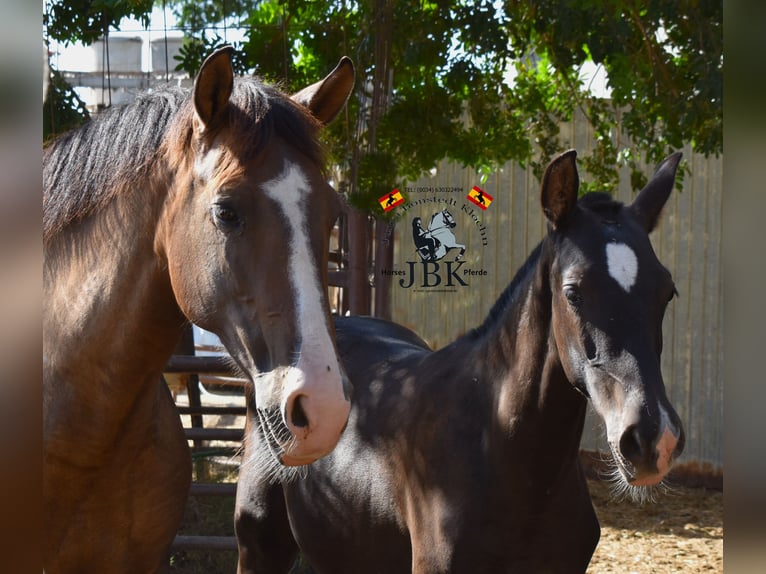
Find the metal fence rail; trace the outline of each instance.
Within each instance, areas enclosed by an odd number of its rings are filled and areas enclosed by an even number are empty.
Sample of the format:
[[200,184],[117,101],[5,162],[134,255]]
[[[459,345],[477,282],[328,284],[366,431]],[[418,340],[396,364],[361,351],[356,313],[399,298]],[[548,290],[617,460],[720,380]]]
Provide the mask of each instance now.
[[[178,406],[179,415],[190,415],[193,426],[184,428],[185,437],[193,443],[192,451],[204,454],[208,441],[227,442],[235,443],[238,448],[243,438],[244,428],[206,428],[203,423],[203,415],[217,415],[245,416],[246,406],[219,406],[203,404],[203,396],[199,389],[200,384],[199,375],[208,376],[230,376],[235,375],[230,357],[220,356],[201,356],[178,354],[171,357],[165,368],[165,374],[184,375],[190,404],[186,406]],[[171,546],[172,551],[195,549],[202,549],[214,551],[237,549],[236,537],[232,536],[188,535],[177,535]],[[189,496],[235,497],[236,493],[236,484],[228,483],[212,483],[192,482],[190,489]],[[182,352],[193,352],[193,343],[187,333],[178,349]]]

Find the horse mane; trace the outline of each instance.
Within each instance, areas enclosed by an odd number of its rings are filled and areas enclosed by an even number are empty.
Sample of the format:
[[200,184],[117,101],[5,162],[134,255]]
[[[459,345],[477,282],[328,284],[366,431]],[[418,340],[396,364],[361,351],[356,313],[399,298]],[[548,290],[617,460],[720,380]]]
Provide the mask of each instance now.
[[[193,152],[192,134],[194,114],[190,90],[169,87],[139,95],[129,104],[108,109],[78,128],[60,137],[44,150],[43,181],[43,234],[45,242],[72,223],[95,213],[121,193],[138,192],[147,188],[146,181],[157,161],[165,158],[176,164]],[[275,134],[297,148],[320,167],[324,165],[323,149],[317,139],[319,123],[310,113],[277,89],[254,78],[237,78],[226,114],[205,134],[210,140],[219,135],[225,136],[232,145],[227,146],[240,162],[247,162],[262,151]]]
[[186,97],[180,89],[169,89],[158,92],[140,94],[130,105],[109,108],[77,129],[70,131],[53,142],[44,152],[43,177],[43,237],[48,238],[74,220],[91,213],[109,201],[117,190],[119,181],[136,177],[155,154],[167,130],[168,125]]
[[532,272],[537,266],[541,255],[543,242],[540,242],[531,253],[519,269],[510,283],[493,305],[483,323],[469,332],[468,336],[472,338],[480,338],[492,330],[500,319],[501,321],[506,311],[515,301],[521,285],[525,283]]

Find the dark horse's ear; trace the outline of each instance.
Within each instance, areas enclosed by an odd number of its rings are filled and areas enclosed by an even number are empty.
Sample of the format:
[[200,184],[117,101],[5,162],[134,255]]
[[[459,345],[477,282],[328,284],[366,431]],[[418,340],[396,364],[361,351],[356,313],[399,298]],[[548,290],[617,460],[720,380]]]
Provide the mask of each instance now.
[[197,75],[194,85],[194,105],[197,116],[201,124],[201,131],[210,124],[227,104],[231,95],[233,87],[233,72],[231,60],[234,49],[229,45],[216,50],[205,59]]
[[682,152],[676,152],[667,158],[660,164],[652,178],[640,192],[630,207],[648,233],[654,229],[659,219],[660,214],[674,186],[676,172],[682,157]]
[[334,70],[329,73],[324,79],[301,90],[292,96],[293,100],[308,108],[319,121],[326,125],[334,119],[344,106],[352,90],[355,79],[355,73],[353,63],[349,58],[344,56]]
[[554,229],[559,228],[576,205],[579,186],[579,179],[575,159],[577,154],[575,150],[569,150],[559,155],[551,161],[544,172],[541,188],[541,203],[544,214]]

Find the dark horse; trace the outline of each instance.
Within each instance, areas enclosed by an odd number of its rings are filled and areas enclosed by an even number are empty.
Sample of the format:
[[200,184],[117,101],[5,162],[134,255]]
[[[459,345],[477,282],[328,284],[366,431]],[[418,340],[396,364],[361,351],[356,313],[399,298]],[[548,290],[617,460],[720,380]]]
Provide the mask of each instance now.
[[662,318],[675,290],[670,273],[659,263],[648,238],[672,189],[680,154],[669,157],[631,205],[625,206],[598,192],[577,200],[579,182],[573,150],[554,158],[543,176],[541,202],[550,229],[498,301],[483,324],[435,353],[406,328],[376,319],[353,317],[336,320],[338,347],[354,388],[349,425],[333,453],[310,466],[305,478],[277,484],[257,476],[239,485],[236,527],[240,551],[240,572],[285,572],[298,547],[320,573],[498,573],[584,573],[601,534],[578,456],[588,397],[604,421],[617,475],[627,490],[643,491],[660,482],[683,449],[684,435],[679,418],[667,400],[660,368]]
[[160,375],[188,320],[218,335],[242,372],[254,382],[249,401],[250,415],[260,417],[273,452],[285,466],[309,463],[333,449],[344,427],[350,409],[344,373],[338,360],[326,296],[329,234],[341,208],[338,195],[326,182],[317,131],[344,106],[354,82],[353,64],[345,58],[328,77],[290,97],[256,80],[233,78],[230,46],[213,53],[201,67],[191,92],[164,90],[142,95],[126,108],[110,110],[52,144],[44,153],[44,512],[43,557],[46,573],[150,573],[162,570],[181,519],[191,477],[191,461],[177,411]]

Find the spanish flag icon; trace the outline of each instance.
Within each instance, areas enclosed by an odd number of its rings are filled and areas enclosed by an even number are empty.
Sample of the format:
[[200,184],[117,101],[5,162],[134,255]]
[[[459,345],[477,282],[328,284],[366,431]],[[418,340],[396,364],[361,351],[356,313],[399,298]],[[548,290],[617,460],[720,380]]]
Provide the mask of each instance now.
[[387,212],[401,204],[405,201],[403,196],[398,189],[394,189],[394,190],[380,198],[379,197],[379,202],[384,211]]
[[473,186],[467,195],[467,199],[479,207],[483,210],[485,210],[489,207],[493,200],[493,197],[485,192],[477,186]]

